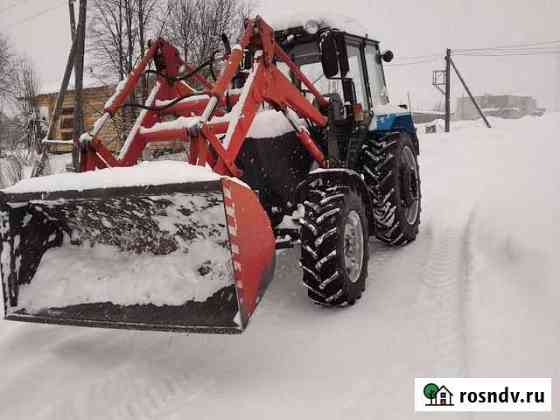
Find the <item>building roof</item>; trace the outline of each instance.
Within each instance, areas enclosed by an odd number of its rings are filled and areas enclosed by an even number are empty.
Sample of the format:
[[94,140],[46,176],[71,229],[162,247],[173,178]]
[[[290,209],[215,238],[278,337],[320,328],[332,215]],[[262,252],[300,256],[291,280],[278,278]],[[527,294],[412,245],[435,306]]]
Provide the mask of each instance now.
[[[39,89],[38,95],[46,95],[57,94],[60,89],[62,81],[53,82],[42,84]],[[98,80],[84,79],[83,85],[83,89],[93,89],[98,88],[109,87],[113,88],[114,86],[106,84]],[[68,91],[74,91],[74,80],[71,80],[68,86]]]

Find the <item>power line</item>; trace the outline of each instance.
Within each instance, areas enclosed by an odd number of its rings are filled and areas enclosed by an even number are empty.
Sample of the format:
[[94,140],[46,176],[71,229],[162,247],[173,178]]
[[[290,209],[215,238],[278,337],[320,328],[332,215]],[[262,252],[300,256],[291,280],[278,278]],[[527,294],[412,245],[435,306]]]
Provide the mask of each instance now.
[[440,60],[439,55],[438,58],[432,58],[416,61],[400,63],[395,63],[387,64],[386,67],[406,66],[423,64],[427,63],[431,63]]
[[473,52],[480,51],[497,50],[520,49],[531,47],[541,46],[555,44],[560,44],[560,40],[549,40],[551,41],[546,41],[530,43],[520,44],[511,44],[507,45],[495,46],[483,48],[461,49],[454,49],[454,51],[461,52]]
[[555,55],[560,54],[560,49],[554,49],[556,50],[538,51],[529,51],[509,52],[505,52],[501,53],[497,52],[495,53],[491,52],[473,53],[454,53],[453,55],[457,56],[466,57],[497,57],[520,56],[536,56]]
[[399,60],[415,60],[433,58],[440,58],[441,56],[441,54],[428,54],[426,55],[412,56],[398,57]]
[[[509,54],[513,55],[519,53],[524,56],[528,53],[551,53],[555,54],[560,47],[560,40],[548,40],[550,41],[535,42],[519,44],[500,45],[483,48],[459,49],[453,49],[452,52],[455,55],[469,55],[496,54],[494,55]],[[437,58],[441,57],[441,54],[436,53],[431,54],[403,57],[399,57],[399,60],[413,60],[415,61],[409,64],[416,64],[416,60],[427,60],[433,58]],[[398,63],[398,65],[405,65],[410,63]]]
[[7,26],[6,28],[11,28],[15,26],[23,24],[35,19],[52,11],[61,7],[66,4],[66,0],[61,1],[63,2],[59,2],[59,4],[43,10],[39,12],[27,17],[22,19]]
[[499,54],[532,52],[536,53],[543,52],[556,51],[560,49],[560,44],[556,45],[547,46],[539,47],[520,48],[502,49],[494,49],[484,50],[468,51],[454,50],[456,54],[477,54],[494,53]]

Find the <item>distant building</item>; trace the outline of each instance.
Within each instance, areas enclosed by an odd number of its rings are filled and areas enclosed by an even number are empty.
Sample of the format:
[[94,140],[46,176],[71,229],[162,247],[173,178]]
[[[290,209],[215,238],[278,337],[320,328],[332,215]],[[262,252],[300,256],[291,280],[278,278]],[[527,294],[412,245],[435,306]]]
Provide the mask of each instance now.
[[[475,98],[485,115],[510,119],[520,118],[529,115],[542,115],[545,110],[537,107],[537,101],[532,97],[527,96],[505,95],[483,95]],[[480,118],[480,116],[474,105],[469,97],[457,98],[457,105],[455,111],[455,119],[460,120],[472,120]]]
[[413,119],[416,124],[420,124],[429,123],[439,119],[444,120],[445,118],[445,112],[439,111],[435,111],[413,111]]
[[[91,131],[96,121],[103,115],[105,104],[110,97],[114,94],[115,86],[85,86],[82,91],[84,126],[86,132]],[[72,140],[73,136],[74,122],[75,90],[69,88],[66,92],[61,113],[54,131],[52,139]],[[116,124],[108,122],[100,133],[99,137],[112,152],[118,152],[121,148],[128,131],[120,113],[115,118]],[[37,95],[36,99],[41,117],[49,121],[55,107],[58,95],[58,91],[51,90]],[[184,149],[184,143],[170,141],[168,142],[159,142],[149,147],[147,151],[154,150],[156,154],[164,150],[180,151]],[[68,153],[72,151],[72,145],[67,145],[50,144],[48,149],[52,153]]]
[[[85,130],[88,131],[92,129],[94,124],[103,113],[105,103],[112,95],[114,91],[114,87],[110,86],[98,86],[94,87],[84,87],[82,91],[84,120]],[[74,124],[75,91],[68,88],[63,104],[62,111],[53,135],[53,139],[72,140]],[[58,94],[58,91],[41,93],[36,98],[41,117],[49,121],[54,110]],[[113,151],[120,147],[119,135],[109,123],[103,131],[102,138]],[[72,147],[68,145],[49,145],[50,152],[59,153],[71,152]]]

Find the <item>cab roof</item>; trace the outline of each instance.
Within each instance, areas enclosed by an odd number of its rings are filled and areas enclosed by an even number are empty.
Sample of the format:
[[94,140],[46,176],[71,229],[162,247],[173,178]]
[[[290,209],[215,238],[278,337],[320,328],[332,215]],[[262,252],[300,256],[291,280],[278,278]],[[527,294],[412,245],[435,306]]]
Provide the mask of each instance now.
[[321,28],[327,27],[339,30],[358,37],[372,39],[371,35],[368,32],[367,28],[355,19],[343,15],[327,13],[317,13],[317,11],[312,10],[306,13],[304,12],[294,12],[287,14],[278,14],[268,17],[263,16],[264,20],[277,32],[303,27],[307,21],[313,20],[318,23]]

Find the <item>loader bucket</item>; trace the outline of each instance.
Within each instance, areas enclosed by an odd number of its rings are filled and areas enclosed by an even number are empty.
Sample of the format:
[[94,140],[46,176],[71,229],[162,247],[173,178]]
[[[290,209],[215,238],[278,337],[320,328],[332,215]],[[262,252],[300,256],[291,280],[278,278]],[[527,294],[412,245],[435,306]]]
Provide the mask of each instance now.
[[145,186],[132,186],[74,191],[19,193],[0,192],[0,265],[6,318],[12,320],[97,327],[213,333],[242,333],[272,277],[274,268],[275,244],[269,220],[253,191],[232,179],[217,177],[209,181]]

